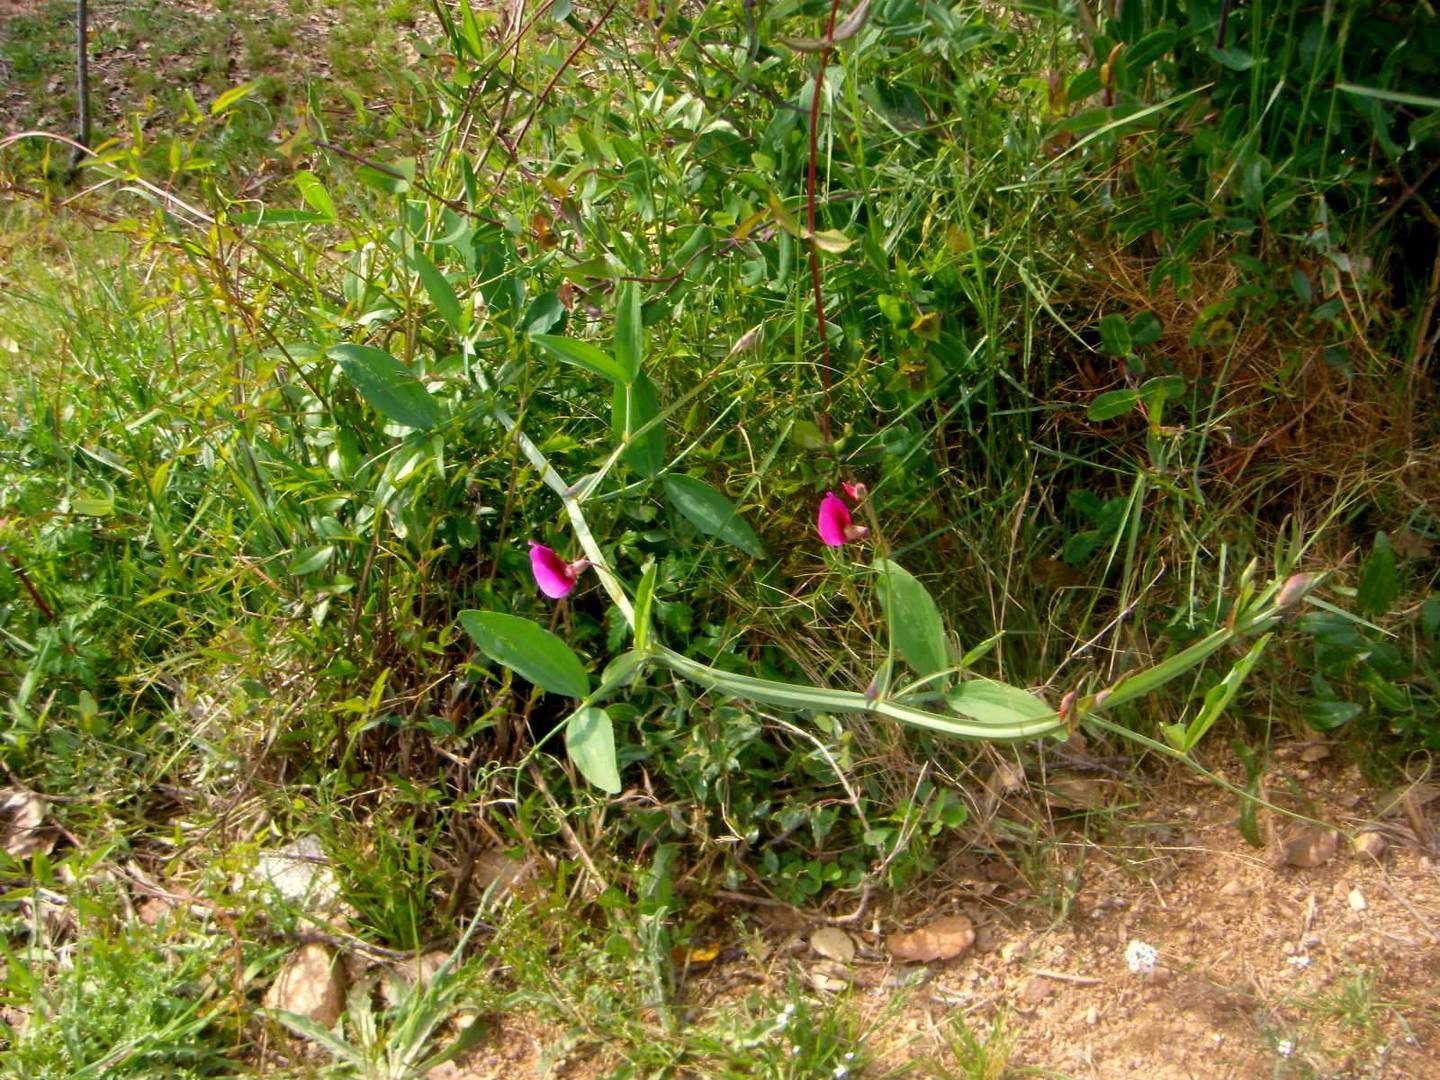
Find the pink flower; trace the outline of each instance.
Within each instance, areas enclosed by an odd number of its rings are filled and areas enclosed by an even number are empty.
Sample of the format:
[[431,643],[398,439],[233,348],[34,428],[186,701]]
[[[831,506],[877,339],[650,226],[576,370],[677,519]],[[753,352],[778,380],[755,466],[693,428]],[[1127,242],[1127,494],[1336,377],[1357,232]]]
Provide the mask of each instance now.
[[823,542],[830,546],[839,546],[868,535],[868,529],[854,525],[846,503],[832,492],[827,492],[819,506],[817,521],[818,531]]
[[551,598],[557,599],[565,597],[574,587],[580,572],[590,564],[586,559],[567,564],[552,549],[531,540],[531,556],[532,572],[542,593]]

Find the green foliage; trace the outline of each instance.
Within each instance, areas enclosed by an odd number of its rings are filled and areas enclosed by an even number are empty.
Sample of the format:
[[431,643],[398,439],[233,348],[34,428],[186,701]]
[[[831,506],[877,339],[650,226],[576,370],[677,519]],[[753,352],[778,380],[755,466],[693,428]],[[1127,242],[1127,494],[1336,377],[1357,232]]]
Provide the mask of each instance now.
[[[97,193],[76,203],[115,220],[103,240],[15,217],[32,257],[0,260],[0,343],[8,357],[0,419],[0,685],[5,765],[44,791],[106,790],[128,843],[155,837],[143,794],[161,787],[219,800],[238,775],[277,822],[332,816],[348,893],[368,934],[410,949],[454,921],[434,901],[464,808],[529,839],[644,773],[646,797],[610,806],[589,832],[624,856],[643,850],[642,927],[615,918],[577,948],[576,972],[609,977],[638,957],[645,1000],[664,1012],[685,915],[668,882],[691,860],[734,888],[755,872],[783,900],[914,879],[967,817],[954,789],[904,780],[931,763],[961,773],[968,752],[888,722],[977,737],[1099,722],[1187,753],[1222,723],[1244,733],[1255,686],[1296,721],[1405,749],[1437,744],[1434,562],[1404,552],[1401,529],[1433,541],[1437,526],[1409,464],[1426,432],[1407,401],[1425,381],[1423,295],[1433,277],[1434,12],[1369,2],[1233,4],[1223,43],[1215,2],[1094,5],[1033,4],[1020,22],[987,5],[862,4],[817,86],[811,37],[824,13],[781,6],[667,8],[658,29],[619,8],[604,20],[560,6],[503,33],[492,12],[440,4],[404,72],[387,72],[358,41],[395,41],[418,7],[346,4],[322,49],[343,81],[326,87],[206,67],[127,128],[81,174]],[[558,609],[535,594],[524,548],[569,530],[596,566]],[[812,532],[818,493],[864,479],[874,537],[826,554]],[[1295,568],[1361,546],[1356,575],[1287,606],[1264,580]],[[55,73],[39,20],[6,28],[4,54],[28,86]],[[31,139],[0,161],[15,190],[45,190],[48,143]],[[182,28],[157,5],[132,5],[124,33],[176,43]],[[591,1017],[633,1009],[633,994],[573,982]],[[804,1060],[827,1071],[846,1042],[836,1028]],[[757,1040],[770,1001],[727,1023]],[[226,723],[193,721],[202,692],[226,706]],[[554,766],[558,732],[585,785]],[[673,1066],[635,1050],[637,1074]],[[919,680],[890,687],[895,660]],[[293,783],[325,801],[296,807]]]
[[88,927],[75,944],[69,965],[47,971],[43,950],[27,945],[17,951],[5,950],[6,969],[3,990],[11,1008],[23,1008],[27,1014],[24,1025],[8,1031],[0,1062],[7,1075],[29,1079],[104,1075],[122,1077],[172,1076],[189,1078],[233,1074],[236,1064],[221,1050],[232,1023],[212,973],[223,969],[223,940],[199,935],[176,941],[143,929],[128,929],[116,934],[103,933]]

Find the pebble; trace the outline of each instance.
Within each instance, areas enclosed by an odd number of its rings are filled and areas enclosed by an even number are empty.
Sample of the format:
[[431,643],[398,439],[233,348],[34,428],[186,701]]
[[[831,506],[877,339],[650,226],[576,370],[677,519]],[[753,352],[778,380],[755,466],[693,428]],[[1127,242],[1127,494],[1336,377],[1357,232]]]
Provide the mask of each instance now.
[[1389,845],[1385,836],[1378,832],[1371,831],[1362,833],[1354,839],[1354,851],[1357,857],[1368,857],[1378,859],[1383,855]]
[[1054,988],[1047,979],[1037,976],[1032,976],[1021,985],[1018,991],[1018,996],[1022,1003],[1029,1006],[1037,1006],[1053,995]]

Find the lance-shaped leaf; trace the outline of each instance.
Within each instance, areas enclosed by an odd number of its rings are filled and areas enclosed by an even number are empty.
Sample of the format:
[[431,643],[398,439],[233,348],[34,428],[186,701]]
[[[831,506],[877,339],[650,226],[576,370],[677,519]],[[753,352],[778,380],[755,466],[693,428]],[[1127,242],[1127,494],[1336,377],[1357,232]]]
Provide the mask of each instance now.
[[622,789],[617,762],[612,720],[606,710],[587,706],[579,709],[568,720],[565,730],[565,741],[568,754],[579,770],[588,781],[610,794],[618,794]]
[[451,330],[458,335],[462,332],[463,326],[461,305],[455,291],[439,268],[423,253],[416,251],[410,257],[410,263],[432,303]]
[[614,346],[615,359],[624,374],[626,382],[634,381],[640,373],[644,354],[644,332],[640,291],[637,282],[627,282],[621,289],[618,297]]
[[755,532],[740,515],[738,509],[724,494],[702,481],[686,475],[673,475],[665,478],[665,488],[672,505],[701,532],[722,540],[756,557],[763,555],[763,546]]
[[658,474],[665,462],[665,431],[662,423],[657,423],[637,438],[631,438],[634,433],[659,416],[658,399],[652,381],[642,371],[632,383],[614,387],[612,410],[612,430],[618,442],[631,440],[620,456],[624,462],[642,476],[653,477]]
[[616,360],[593,344],[564,336],[547,334],[532,334],[529,339],[560,360],[599,375],[618,385],[623,385],[628,381],[625,371]]
[[390,420],[413,428],[429,431],[442,420],[442,411],[439,404],[410,369],[386,351],[373,347],[355,344],[341,344],[328,349],[328,355],[337,361],[356,390],[378,413]]
[[497,612],[466,610],[458,615],[462,626],[483,652],[493,660],[507,667],[544,690],[574,698],[584,698],[590,693],[590,681],[579,659],[564,641],[546,629],[527,619]]

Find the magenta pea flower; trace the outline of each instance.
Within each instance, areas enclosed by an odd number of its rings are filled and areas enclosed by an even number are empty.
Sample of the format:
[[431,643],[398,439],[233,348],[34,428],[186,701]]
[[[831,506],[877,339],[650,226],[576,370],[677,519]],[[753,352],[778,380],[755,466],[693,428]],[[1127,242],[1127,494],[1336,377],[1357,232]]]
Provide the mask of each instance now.
[[829,546],[840,546],[850,541],[856,540],[868,535],[868,529],[854,524],[850,511],[843,499],[828,491],[818,507],[817,526],[822,541]]
[[582,570],[590,565],[588,560],[580,560],[567,564],[553,549],[534,541],[530,541],[532,571],[539,588],[547,597],[557,599],[562,598],[572,591]]

